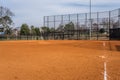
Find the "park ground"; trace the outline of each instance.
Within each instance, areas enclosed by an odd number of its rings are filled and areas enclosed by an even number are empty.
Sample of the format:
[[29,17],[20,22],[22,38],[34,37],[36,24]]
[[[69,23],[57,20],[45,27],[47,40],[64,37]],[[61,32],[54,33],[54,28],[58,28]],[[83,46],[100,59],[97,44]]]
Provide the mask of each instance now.
[[[56,41],[52,40],[44,41],[40,40],[42,41],[1,41],[0,44],[0,80],[105,80],[105,76],[107,76],[107,80],[120,80],[120,41],[94,41],[72,40],[71,41],[67,40],[59,41],[61,40]],[[106,75],[104,74],[105,72],[105,68],[104,63],[106,63]]]

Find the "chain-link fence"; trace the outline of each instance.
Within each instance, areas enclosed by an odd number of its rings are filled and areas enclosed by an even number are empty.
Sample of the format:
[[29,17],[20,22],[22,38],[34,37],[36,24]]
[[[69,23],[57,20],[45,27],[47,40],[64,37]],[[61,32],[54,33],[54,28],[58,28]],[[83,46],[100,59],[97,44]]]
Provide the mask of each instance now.
[[5,36],[0,36],[0,41],[9,40],[42,40],[45,39],[41,36],[37,36],[25,35],[13,36],[7,35],[9,36],[3,35]]
[[91,17],[90,19],[90,14],[88,13],[72,14],[63,15],[47,16],[44,17],[44,26],[49,27],[50,29],[49,33],[48,31],[46,36],[47,38],[48,39],[64,39],[87,40],[91,39],[92,40],[107,40],[111,39],[111,34],[113,37],[114,33],[109,33],[114,31],[111,30],[114,29],[120,28],[120,9],[116,9],[116,10],[101,12],[97,12],[91,13]]
[[[120,39],[120,9],[116,9],[116,10],[101,12],[97,12],[91,13],[91,19],[90,17],[90,13],[71,14],[61,15],[49,16],[45,16],[44,19],[44,28],[41,28],[40,30],[40,34],[38,35],[20,35],[20,34],[16,36],[14,35],[4,35],[2,34],[4,33],[0,33],[0,40],[44,40],[77,40],[110,40],[114,39],[116,40]],[[0,32],[1,32],[2,28],[0,28],[1,29]]]

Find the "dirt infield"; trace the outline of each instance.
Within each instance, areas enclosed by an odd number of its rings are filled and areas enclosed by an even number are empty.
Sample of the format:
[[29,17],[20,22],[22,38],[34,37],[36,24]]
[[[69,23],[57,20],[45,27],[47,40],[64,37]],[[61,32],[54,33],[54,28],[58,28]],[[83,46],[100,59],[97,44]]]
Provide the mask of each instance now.
[[[107,80],[120,80],[120,41],[70,41],[64,40],[66,41],[4,41],[0,42],[0,80],[105,80],[105,75],[107,78]],[[104,63],[106,63],[106,71],[105,73],[105,68]]]

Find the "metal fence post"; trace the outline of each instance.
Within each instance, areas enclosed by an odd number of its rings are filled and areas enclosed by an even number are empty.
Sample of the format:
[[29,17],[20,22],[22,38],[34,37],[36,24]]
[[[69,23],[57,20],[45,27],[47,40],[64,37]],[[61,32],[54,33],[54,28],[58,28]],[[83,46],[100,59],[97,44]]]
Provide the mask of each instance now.
[[111,11],[109,11],[109,25],[108,30],[109,36],[108,39],[111,40],[111,36],[110,35],[112,33],[110,33],[111,21]]
[[[64,25],[63,20],[63,15],[61,15],[61,23],[63,27],[62,28],[64,28],[64,26],[63,23]],[[62,40],[64,40],[64,31],[63,31],[62,35],[60,36],[62,36]],[[63,30],[65,29],[61,29]]]
[[69,18],[71,18],[70,14],[68,15],[69,23],[71,19]]
[[[47,27],[50,28],[49,25],[49,16],[47,16]],[[43,34],[45,41],[46,39],[46,32],[44,32]]]
[[76,29],[77,33],[77,41],[79,38],[79,27],[78,29],[79,25],[79,15],[77,14],[76,13],[77,17],[77,31]]
[[85,13],[85,24],[87,31],[86,30],[87,34],[85,32],[84,35],[86,35],[86,39],[88,39],[89,35],[88,37],[89,33],[89,32],[87,24],[88,24],[87,13]]
[[97,41],[99,38],[99,12],[97,12]]
[[118,10],[118,17],[119,27],[120,29],[120,7]]
[[[69,24],[70,23],[71,17],[70,13],[68,16],[69,20]],[[68,29],[68,31],[68,35],[67,33],[68,37],[69,40],[71,32],[70,30],[70,34]]]
[[56,33],[55,24],[55,15],[54,18],[54,41],[55,39],[55,31]]
[[61,15],[61,23],[63,27],[63,15]]
[[43,21],[44,21],[43,24],[44,28],[45,26],[45,15]]
[[47,27],[49,27],[49,16],[47,16]]
[[92,20],[91,15],[89,21],[90,25],[89,32],[89,37],[91,41],[92,39]]

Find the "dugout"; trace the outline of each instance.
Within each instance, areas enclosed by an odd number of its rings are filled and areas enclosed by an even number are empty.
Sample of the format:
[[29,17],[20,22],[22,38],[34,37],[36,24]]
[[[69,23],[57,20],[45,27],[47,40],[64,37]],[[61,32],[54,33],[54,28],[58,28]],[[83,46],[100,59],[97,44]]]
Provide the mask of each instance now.
[[115,29],[110,29],[110,40],[120,40],[120,28],[113,28]]

